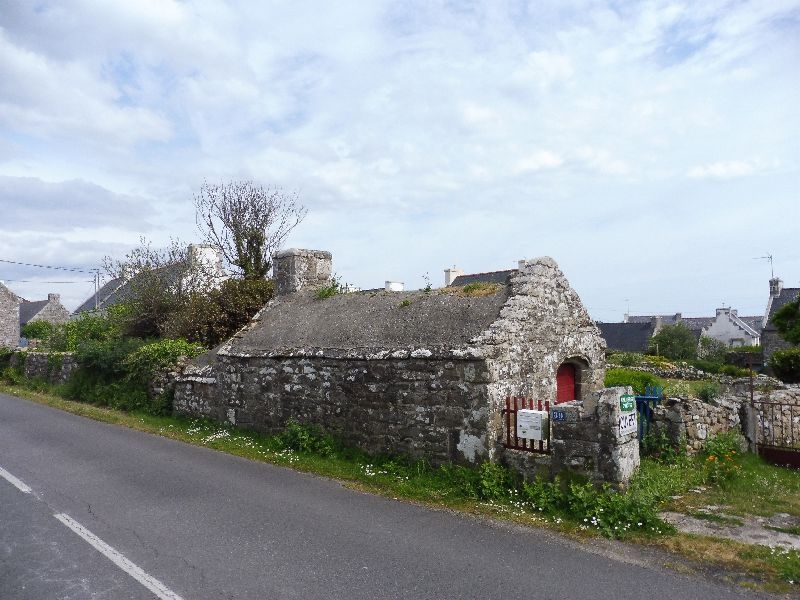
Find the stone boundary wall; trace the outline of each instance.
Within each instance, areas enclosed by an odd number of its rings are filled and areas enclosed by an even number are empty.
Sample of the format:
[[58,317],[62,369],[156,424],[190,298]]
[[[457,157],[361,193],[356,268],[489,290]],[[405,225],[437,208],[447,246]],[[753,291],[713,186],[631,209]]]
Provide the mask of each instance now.
[[[772,389],[768,386],[754,390],[753,400],[756,404],[755,421],[747,423],[750,401],[749,391],[745,391],[744,386],[738,386],[729,393],[708,402],[694,398],[668,398],[654,410],[653,429],[665,431],[670,439],[676,444],[683,440],[689,453],[695,453],[701,450],[708,438],[732,430],[742,432],[753,448],[755,443],[768,443],[771,438],[787,441],[793,436],[796,444],[800,439],[800,386],[784,386]],[[789,407],[775,412],[765,409],[761,402],[777,402]]]
[[556,408],[564,413],[566,417],[564,421],[551,421],[551,455],[508,449],[503,449],[501,462],[521,473],[527,480],[539,476],[547,478],[566,472],[584,477],[597,486],[607,483],[624,489],[639,468],[640,460],[637,432],[619,435],[620,397],[624,394],[632,394],[631,388],[617,387],[604,389],[585,401],[574,401],[558,404]]
[[489,421],[488,370],[485,362],[480,360],[386,359],[377,360],[292,357],[240,357],[219,355],[216,368],[187,368],[176,382],[174,410],[179,413],[208,417],[268,433],[280,432],[289,420],[318,425],[349,443],[372,453],[400,454],[429,460],[434,464],[449,462],[477,463],[486,457],[493,440],[489,439]]
[[24,351],[18,351],[12,356],[11,363],[12,367],[20,368],[24,376],[30,379],[39,379],[55,385],[65,384],[78,367],[78,363],[73,353],[52,353]]
[[663,404],[655,408],[651,428],[655,431],[665,431],[672,442],[676,445],[684,441],[688,453],[693,454],[701,450],[708,438],[730,430],[741,431],[741,423],[740,412],[743,398],[729,397],[708,402],[694,398],[667,398]]

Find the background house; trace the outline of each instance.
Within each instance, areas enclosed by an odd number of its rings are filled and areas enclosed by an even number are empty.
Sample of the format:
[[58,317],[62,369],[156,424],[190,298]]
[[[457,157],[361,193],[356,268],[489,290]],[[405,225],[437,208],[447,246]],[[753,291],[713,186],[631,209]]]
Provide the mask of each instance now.
[[800,288],[784,288],[782,280],[778,278],[772,278],[769,282],[769,296],[765,313],[764,319],[766,323],[761,336],[761,343],[763,350],[763,360],[765,365],[768,364],[770,358],[775,351],[789,348],[793,346],[781,337],[778,331],[772,322],[772,319],[776,312],[785,305],[797,299],[800,294]]
[[70,312],[60,303],[60,294],[50,293],[46,300],[33,301],[23,300],[20,305],[19,310],[19,320],[20,328],[31,322],[40,321],[44,321],[56,324],[66,323],[70,317]]
[[761,341],[761,332],[764,320],[762,316],[752,316],[740,317],[737,310],[729,307],[717,308],[714,317],[683,317],[682,312],[666,315],[625,315],[622,323],[597,323],[610,351],[647,352],[649,338],[656,334],[665,326],[684,325],[694,334],[698,341],[703,336],[717,340],[730,347],[759,345]]
[[[198,282],[194,280],[199,272],[203,287],[218,287],[226,278],[220,252],[211,246],[203,244],[190,244],[187,249],[185,262],[176,263],[154,269],[152,273],[156,275],[159,285],[189,288]],[[136,293],[137,286],[144,277],[140,274],[136,274],[129,278],[121,277],[112,279],[104,284],[71,313],[73,317],[96,311],[103,312],[112,306],[131,300]]]

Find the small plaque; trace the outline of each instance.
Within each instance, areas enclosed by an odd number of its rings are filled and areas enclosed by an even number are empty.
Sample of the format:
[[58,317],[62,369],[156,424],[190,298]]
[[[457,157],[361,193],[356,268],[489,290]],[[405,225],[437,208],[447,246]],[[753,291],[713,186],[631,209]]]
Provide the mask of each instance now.
[[621,414],[618,420],[619,435],[622,436],[637,432],[638,427],[635,409],[636,405],[635,396],[630,394],[625,394],[620,397],[620,406]]
[[567,419],[567,415],[566,411],[558,409],[553,409],[552,413],[552,417],[553,421],[566,421]]

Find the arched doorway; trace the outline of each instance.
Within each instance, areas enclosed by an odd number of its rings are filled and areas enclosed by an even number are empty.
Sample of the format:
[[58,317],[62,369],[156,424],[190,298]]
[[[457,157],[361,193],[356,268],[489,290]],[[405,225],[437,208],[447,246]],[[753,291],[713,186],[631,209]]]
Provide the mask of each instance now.
[[557,387],[556,400],[556,404],[566,402],[577,399],[576,388],[576,366],[571,363],[564,363],[557,369],[556,380]]

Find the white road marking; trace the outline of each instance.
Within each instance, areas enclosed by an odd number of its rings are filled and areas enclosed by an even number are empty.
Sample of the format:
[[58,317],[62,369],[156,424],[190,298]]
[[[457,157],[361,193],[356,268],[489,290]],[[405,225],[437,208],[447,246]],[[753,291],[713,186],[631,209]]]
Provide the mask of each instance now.
[[0,468],[0,476],[1,476],[24,493],[32,493],[32,488],[31,488],[19,479],[17,478],[1,467]]
[[65,513],[60,513],[53,516],[68,527],[121,569],[153,593],[161,600],[183,600],[180,596],[176,594],[159,581],[148,574],[117,551]]

